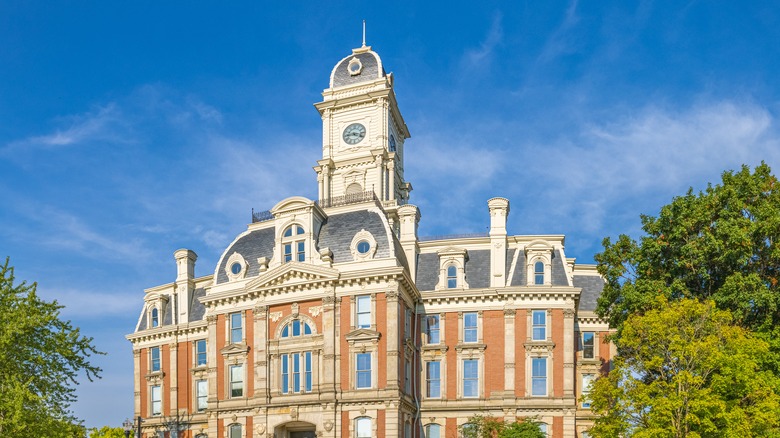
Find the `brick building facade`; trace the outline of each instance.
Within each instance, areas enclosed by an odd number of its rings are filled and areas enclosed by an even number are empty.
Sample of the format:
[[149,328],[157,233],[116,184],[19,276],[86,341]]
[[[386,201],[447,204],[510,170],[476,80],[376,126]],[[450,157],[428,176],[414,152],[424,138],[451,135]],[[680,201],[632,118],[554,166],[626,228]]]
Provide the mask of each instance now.
[[609,327],[592,312],[604,283],[592,265],[581,265],[565,255],[563,235],[508,236],[509,201],[501,197],[488,200],[489,234],[428,239],[416,235],[421,212],[408,201],[412,185],[403,179],[404,142],[411,137],[394,98],[392,74],[386,73],[378,55],[365,45],[337,63],[317,108],[323,121],[323,155],[316,165],[319,200],[295,197],[282,200],[268,212],[254,213],[252,223],[226,248],[212,275],[195,278],[196,253],[185,249],[175,251],[176,281],[146,290],[136,331],[126,337],[133,343],[136,415],[143,417],[142,432],[145,437],[227,438],[248,437],[456,437],[474,413],[512,420],[534,416],[551,437],[584,437],[592,419],[587,402],[579,400],[588,381],[607,369],[614,349],[605,339]]

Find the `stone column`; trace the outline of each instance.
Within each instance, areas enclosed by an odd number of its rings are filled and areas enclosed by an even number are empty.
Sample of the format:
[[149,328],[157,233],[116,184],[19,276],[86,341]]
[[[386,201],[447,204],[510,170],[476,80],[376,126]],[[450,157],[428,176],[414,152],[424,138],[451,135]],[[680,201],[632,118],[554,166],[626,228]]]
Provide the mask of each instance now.
[[[504,378],[505,382],[504,389],[504,396],[506,401],[514,402],[515,394],[515,368],[516,364],[515,353],[515,325],[516,309],[504,309],[504,352],[505,373]],[[514,410],[511,415],[514,416]]]
[[206,315],[208,331],[207,340],[207,357],[208,369],[207,373],[208,385],[208,409],[211,410],[217,408],[219,401],[217,390],[217,361],[222,359],[217,350],[217,337],[216,335],[217,315]]
[[563,342],[564,354],[564,371],[563,381],[564,389],[563,394],[565,398],[575,397],[574,386],[574,358],[575,354],[574,341],[574,321],[575,311],[571,307],[563,310],[564,320],[564,338]]
[[174,415],[178,410],[178,390],[179,384],[178,377],[178,343],[175,341],[169,344],[169,370],[170,376],[169,380],[170,384],[169,412],[169,415]]
[[[400,343],[399,338],[399,311],[398,291],[386,291],[386,313],[387,329],[385,335],[387,338],[387,349],[386,354],[383,359],[386,360],[387,389],[392,390],[399,390],[399,362],[400,358],[399,347]],[[395,436],[388,430],[388,436]]]
[[323,347],[322,364],[322,373],[319,385],[321,395],[320,400],[335,400],[336,396],[336,376],[338,367],[336,361],[335,349],[338,338],[336,331],[337,320],[335,311],[336,301],[334,295],[325,295],[322,300],[323,309],[322,314]]
[[180,249],[174,252],[177,268],[177,276],[175,289],[177,298],[177,308],[172,310],[175,314],[173,324],[189,323],[189,308],[194,290],[194,275],[195,263],[197,259],[197,254],[193,251],[185,249]]
[[254,350],[254,379],[254,398],[262,400],[267,404],[269,400],[268,363],[267,351],[268,339],[268,323],[267,319],[268,313],[268,307],[264,305],[259,305],[254,307],[253,311],[254,327],[254,344],[252,347]]
[[144,413],[141,413],[141,387],[142,377],[140,373],[141,369],[140,364],[140,360],[141,352],[139,348],[134,348],[133,352],[134,370],[134,411],[135,417],[141,416],[145,416]]
[[416,278],[416,270],[418,247],[418,237],[417,233],[420,216],[418,208],[412,204],[407,204],[398,209],[398,213],[400,225],[400,242],[407,260],[409,271],[411,278]]

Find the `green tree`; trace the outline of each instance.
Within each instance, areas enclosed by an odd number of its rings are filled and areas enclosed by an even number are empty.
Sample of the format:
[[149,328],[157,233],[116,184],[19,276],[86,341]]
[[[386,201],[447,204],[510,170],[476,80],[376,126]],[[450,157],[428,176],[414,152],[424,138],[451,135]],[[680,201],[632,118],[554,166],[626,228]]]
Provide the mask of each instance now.
[[103,426],[101,429],[95,428],[91,429],[89,434],[89,438],[125,438],[124,429],[120,427]]
[[737,437],[780,436],[780,381],[771,371],[761,370],[760,364],[769,353],[768,344],[733,322],[730,312],[717,309],[712,301],[685,299],[671,302],[660,296],[643,315],[629,315],[623,323],[621,336],[615,340],[621,354],[616,358],[613,370],[606,376],[595,381],[590,393],[592,410],[599,415],[591,432],[596,437],[674,438],[695,437]]
[[460,427],[463,438],[546,438],[546,434],[541,431],[538,422],[530,418],[511,423],[500,420],[493,417],[488,417],[476,415],[469,418],[468,423]]
[[4,265],[0,266],[0,435],[4,438],[17,438],[40,437],[63,438],[84,437],[84,429],[69,409],[76,398],[75,391],[76,379],[83,372],[89,380],[98,377],[101,370],[89,363],[89,357],[95,354],[102,354],[95,349],[92,339],[82,336],[77,328],[60,318],[60,304],[41,300],[36,293],[36,284],[28,285],[24,282],[15,285],[14,271],[7,258]]
[[644,234],[638,242],[623,234],[614,243],[608,238],[604,240],[604,251],[596,256],[599,271],[607,281],[598,303],[597,312],[620,331],[624,321],[631,315],[651,307],[658,295],[673,300],[684,298],[712,299],[719,308],[731,310],[737,323],[754,331],[764,333],[767,340],[780,338],[769,334],[780,328],[780,245],[780,185],[768,166],[762,162],[752,173],[746,165],[738,172],[724,172],[721,183],[695,195],[691,189],[685,196],[673,198],[672,203],[662,208],[658,217],[642,216]]

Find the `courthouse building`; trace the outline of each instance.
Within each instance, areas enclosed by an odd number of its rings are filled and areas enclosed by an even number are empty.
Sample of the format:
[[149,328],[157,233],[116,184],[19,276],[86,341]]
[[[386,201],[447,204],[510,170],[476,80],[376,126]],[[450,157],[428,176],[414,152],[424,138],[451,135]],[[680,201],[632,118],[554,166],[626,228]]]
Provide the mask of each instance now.
[[609,327],[593,313],[603,282],[593,265],[578,264],[564,252],[564,235],[508,235],[506,225],[511,203],[502,197],[489,199],[484,211],[488,234],[425,239],[417,234],[421,214],[410,198],[412,186],[404,177],[404,159],[410,134],[393,91],[394,76],[386,72],[378,54],[363,45],[335,64],[321,102],[315,104],[323,122],[322,157],[315,165],[318,200],[295,197],[282,200],[265,213],[253,212],[251,223],[227,246],[210,276],[194,277],[196,254],[186,248],[174,252],[177,276],[171,283],[146,289],[137,327],[127,338],[132,342],[134,361],[134,408],[144,437],[228,438],[249,437],[457,437],[474,414],[513,420],[534,417],[550,437],[585,437],[592,418],[586,398],[580,399],[589,381],[608,368],[615,349],[604,339]]

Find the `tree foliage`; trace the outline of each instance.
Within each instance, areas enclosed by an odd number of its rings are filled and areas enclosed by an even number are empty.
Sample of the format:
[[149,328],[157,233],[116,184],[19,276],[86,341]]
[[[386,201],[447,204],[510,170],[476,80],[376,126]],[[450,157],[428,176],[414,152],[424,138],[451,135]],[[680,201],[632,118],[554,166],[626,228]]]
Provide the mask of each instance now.
[[89,433],[88,438],[125,438],[124,429],[120,427],[103,426],[102,428],[95,428],[91,429]]
[[464,438],[546,438],[546,434],[540,430],[539,423],[532,419],[528,418],[513,423],[507,422],[491,417],[476,415],[469,418],[468,422],[463,426],[461,426],[461,433]]
[[769,353],[768,343],[755,337],[747,330],[734,324],[728,311],[718,310],[713,302],[687,299],[671,302],[661,296],[644,315],[630,315],[624,322],[621,335],[616,341],[621,353],[608,376],[596,380],[590,393],[592,410],[599,415],[591,432],[594,437],[739,437],[780,436],[780,380],[770,371],[761,369],[760,363]]
[[604,251],[596,256],[600,271],[607,282],[596,311],[618,329],[629,316],[652,306],[659,295],[671,300],[683,298],[712,299],[720,309],[730,309],[738,324],[757,332],[768,333],[780,325],[780,246],[780,185],[768,166],[762,162],[752,173],[746,165],[738,172],[724,172],[721,183],[695,195],[691,189],[685,196],[673,198],[672,203],[662,208],[658,217],[642,216],[643,229],[646,234],[638,242],[623,234],[614,243],[608,238],[604,240]]
[[90,356],[101,353],[94,348],[92,339],[82,336],[79,330],[60,318],[60,305],[56,302],[45,302],[36,295],[36,284],[28,285],[24,282],[15,285],[14,271],[7,258],[4,265],[0,266],[0,395],[0,435],[4,438],[24,438],[36,436],[57,438],[62,437],[72,438],[84,436],[84,429],[69,409],[76,398],[75,391],[76,379],[82,372],[91,380],[99,376],[101,370],[89,363]]

